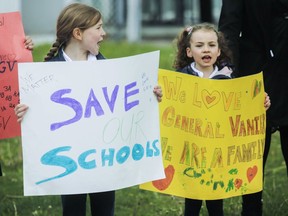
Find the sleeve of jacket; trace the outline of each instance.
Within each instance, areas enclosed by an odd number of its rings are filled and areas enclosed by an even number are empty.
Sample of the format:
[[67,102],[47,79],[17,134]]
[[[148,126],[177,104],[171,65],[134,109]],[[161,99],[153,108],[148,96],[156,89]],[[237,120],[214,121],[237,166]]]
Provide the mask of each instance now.
[[229,47],[232,52],[233,58],[233,63],[235,66],[235,74],[237,77],[237,73],[239,65],[239,36],[242,30],[242,26],[243,6],[243,0],[222,0],[222,5],[219,22],[218,26],[220,31],[224,34],[227,41]]

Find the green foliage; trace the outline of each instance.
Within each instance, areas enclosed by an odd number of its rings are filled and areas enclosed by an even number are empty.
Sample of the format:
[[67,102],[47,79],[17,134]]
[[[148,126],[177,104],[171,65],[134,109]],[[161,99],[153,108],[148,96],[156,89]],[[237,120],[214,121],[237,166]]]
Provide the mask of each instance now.
[[[139,44],[129,43],[122,41],[114,41],[110,42],[105,42],[101,43],[101,52],[107,59],[125,57],[138,54],[160,50],[160,65],[159,63],[160,68],[172,70],[172,66],[174,57],[174,49],[172,43],[167,43],[160,42],[151,44],[151,43],[144,42]],[[44,58],[48,52],[50,48],[50,44],[44,44],[34,48],[33,54],[33,58],[35,62],[43,62]]]
[[139,44],[129,43],[128,43],[124,41],[115,41],[111,42],[104,42],[101,46],[101,51],[106,58],[116,58],[125,57],[138,54],[155,51],[160,50],[160,61],[159,66],[160,68],[172,70],[172,67],[174,59],[174,49],[172,43],[167,43],[160,42],[150,43],[144,42]]
[[[0,159],[2,166],[4,176],[0,178],[0,216],[42,216],[61,215],[61,207],[60,196],[43,196],[23,197],[23,178],[21,142],[20,138],[13,138],[15,139],[0,140]],[[136,186],[116,191],[116,216],[179,216],[183,215],[184,199],[177,197],[141,190]],[[279,138],[279,133],[274,133],[265,173],[265,182],[263,200],[264,198],[264,215],[287,215],[288,209],[288,191],[286,167],[282,156]],[[129,44],[125,42],[116,41],[118,42],[106,42],[101,45],[101,49],[107,58],[115,58],[129,56],[151,51],[160,50],[160,68],[168,69],[172,69],[173,57],[174,53],[172,43],[162,44],[164,43],[153,43]],[[224,211],[226,216],[240,215],[241,209],[241,197],[235,197],[224,200]],[[44,57],[51,46],[46,44],[36,47],[33,53],[34,61],[43,61]],[[200,214],[204,216],[208,214],[204,203]],[[89,216],[89,207],[87,201],[87,211]]]
[[41,44],[43,45],[36,46],[34,50],[33,51],[33,61],[36,62],[43,62],[44,60],[44,58],[48,52],[51,46],[50,44]]
[[[14,139],[0,140],[0,156],[2,167],[4,172],[4,176],[0,178],[0,216],[25,216],[29,215],[36,216],[61,215],[61,204],[59,196],[45,196],[23,197],[23,178],[22,165],[21,146],[19,137]],[[183,215],[184,199],[178,197],[142,190],[136,186],[116,191],[116,216],[179,216]],[[264,215],[287,215],[288,207],[288,193],[286,167],[283,158],[279,142],[279,136],[277,132],[273,137],[270,151],[265,172],[265,182],[263,199],[264,201]],[[234,216],[240,215],[241,209],[241,197],[235,197],[224,200],[224,209],[225,215]],[[200,215],[206,216],[208,215],[204,202]],[[87,212],[89,212],[89,207],[87,201]]]

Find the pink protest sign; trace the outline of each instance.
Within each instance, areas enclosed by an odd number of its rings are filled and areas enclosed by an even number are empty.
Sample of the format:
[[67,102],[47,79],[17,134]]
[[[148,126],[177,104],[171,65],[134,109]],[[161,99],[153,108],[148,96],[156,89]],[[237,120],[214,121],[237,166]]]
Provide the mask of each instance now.
[[20,13],[18,12],[12,12],[10,13],[1,13],[0,16],[0,139],[9,138],[20,136],[21,132],[20,129],[20,125],[17,121],[17,118],[14,113],[14,107],[18,104],[19,100],[18,72],[18,62],[29,62],[33,61],[31,51],[27,50],[24,45],[25,35]]

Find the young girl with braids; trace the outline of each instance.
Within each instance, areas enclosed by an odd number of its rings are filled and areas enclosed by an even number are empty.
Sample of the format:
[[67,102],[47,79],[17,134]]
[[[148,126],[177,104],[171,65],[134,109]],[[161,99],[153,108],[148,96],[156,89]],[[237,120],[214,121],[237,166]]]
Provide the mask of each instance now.
[[[174,68],[179,72],[201,77],[203,78],[218,79],[232,79],[231,59],[229,50],[228,50],[224,40],[224,36],[211,24],[207,23],[203,23],[184,29],[177,38],[177,49],[176,58],[174,64]],[[202,204],[202,200],[189,199],[185,198],[185,205],[184,216],[196,216],[200,214]],[[213,215],[220,216],[224,215],[223,208],[223,199],[217,200],[206,200],[206,205],[209,215]],[[267,110],[270,106],[270,100],[268,95],[266,94],[264,101],[264,105]]]
[[[103,40],[106,33],[103,29],[103,24],[101,14],[97,9],[80,3],[73,3],[75,4],[68,5],[60,14],[57,21],[57,38],[55,42],[45,58],[45,61],[96,61],[105,59],[103,55],[99,52],[100,44]],[[107,191],[109,192],[93,193],[89,193],[91,213],[94,216],[110,216],[114,215],[115,191]],[[76,194],[72,195],[61,195],[63,211],[63,216],[84,216],[86,213],[86,204],[87,194]],[[15,112],[20,123],[29,107],[23,104],[16,105]],[[160,86],[156,86],[153,91],[159,101],[161,101],[162,93]]]

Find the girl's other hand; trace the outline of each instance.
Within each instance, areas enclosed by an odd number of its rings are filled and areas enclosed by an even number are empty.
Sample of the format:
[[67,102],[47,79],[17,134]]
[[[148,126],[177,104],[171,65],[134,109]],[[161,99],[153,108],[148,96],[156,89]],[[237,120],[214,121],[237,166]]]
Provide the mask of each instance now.
[[267,111],[271,105],[271,103],[269,95],[265,92],[265,95],[264,106],[266,110]]
[[32,40],[30,36],[26,36],[24,42],[25,48],[31,50],[32,51],[34,47],[33,41]]
[[15,107],[14,112],[15,110],[15,114],[17,117],[17,122],[20,122],[18,123],[22,122],[23,119],[25,114],[27,111],[29,107],[27,105],[23,104],[19,104]]
[[157,98],[158,102],[161,102],[162,100],[162,95],[163,97],[162,90],[161,86],[158,86],[158,85],[154,87],[153,91]]

